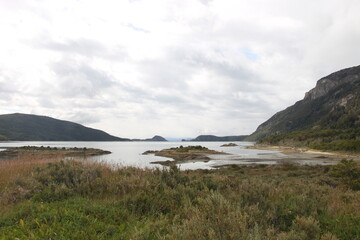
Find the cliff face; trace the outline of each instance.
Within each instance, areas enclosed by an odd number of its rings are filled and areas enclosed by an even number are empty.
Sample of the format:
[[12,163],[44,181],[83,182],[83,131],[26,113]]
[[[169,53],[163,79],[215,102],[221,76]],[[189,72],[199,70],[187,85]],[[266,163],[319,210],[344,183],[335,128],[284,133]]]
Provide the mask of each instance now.
[[255,132],[249,136],[246,140],[254,141],[271,136],[286,133],[302,130],[317,129],[345,129],[349,128],[360,127],[360,66],[350,68],[341,70],[323,78],[318,81],[315,88],[306,93],[304,99],[297,102],[293,105],[284,110],[277,113],[268,120],[259,126]]
[[351,68],[341,70],[321,79],[317,82],[316,87],[311,90],[305,94],[305,96],[304,100],[314,100],[318,98],[327,94],[333,89],[344,84],[349,83],[356,81],[359,81],[359,76],[360,72],[359,68],[360,66]]
[[315,100],[315,99],[325,95],[333,88],[338,85],[338,82],[333,81],[330,79],[325,78],[318,81],[315,88],[306,93],[305,94],[304,100]]

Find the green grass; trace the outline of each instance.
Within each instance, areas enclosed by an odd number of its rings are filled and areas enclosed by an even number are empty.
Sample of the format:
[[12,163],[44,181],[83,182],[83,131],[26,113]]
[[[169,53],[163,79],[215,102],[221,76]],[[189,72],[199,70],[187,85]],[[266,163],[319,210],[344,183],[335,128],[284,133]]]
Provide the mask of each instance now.
[[155,170],[132,168],[122,168],[114,170],[102,165],[81,163],[72,161],[55,163],[35,168],[31,174],[20,176],[0,191],[0,239],[322,239],[360,239],[360,191],[352,190],[343,177],[359,167],[351,162],[344,162],[335,167],[321,166],[265,166],[243,167],[235,166],[225,169],[212,170],[180,171],[175,167],[162,170]]

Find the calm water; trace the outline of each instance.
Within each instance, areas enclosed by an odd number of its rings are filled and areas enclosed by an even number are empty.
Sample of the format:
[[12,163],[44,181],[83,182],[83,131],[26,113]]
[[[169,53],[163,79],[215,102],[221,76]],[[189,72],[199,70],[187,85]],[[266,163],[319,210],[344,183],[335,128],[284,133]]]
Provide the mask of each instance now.
[[229,164],[275,164],[284,160],[289,160],[303,164],[332,164],[334,161],[316,160],[316,156],[308,154],[304,155],[285,155],[278,151],[266,150],[246,149],[245,147],[254,145],[254,142],[234,142],[239,145],[235,147],[221,147],[225,142],[0,142],[0,150],[8,147],[25,146],[41,146],[60,147],[97,148],[113,152],[111,154],[91,158],[96,161],[102,161],[111,164],[127,166],[144,167],[153,168],[162,166],[157,164],[152,164],[153,161],[164,161],[172,159],[150,155],[142,155],[142,153],[148,150],[159,150],[172,147],[195,145],[199,145],[207,147],[214,150],[230,153],[225,155],[211,155],[211,160],[207,162],[191,162],[180,164],[180,169],[210,169],[220,165]]

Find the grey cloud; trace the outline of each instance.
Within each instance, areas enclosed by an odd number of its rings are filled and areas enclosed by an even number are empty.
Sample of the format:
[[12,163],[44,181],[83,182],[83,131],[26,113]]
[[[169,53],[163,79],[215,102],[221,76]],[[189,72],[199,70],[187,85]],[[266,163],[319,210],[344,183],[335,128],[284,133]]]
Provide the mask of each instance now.
[[[139,64],[143,71],[145,85],[147,84],[153,87],[164,87],[178,89],[182,89],[185,93],[188,87],[186,82],[195,74],[204,69],[207,71],[214,72],[220,77],[225,77],[237,81],[230,84],[237,84],[238,81],[243,81],[243,86],[251,87],[246,83],[252,80],[262,81],[260,77],[252,71],[238,64],[235,65],[221,60],[223,57],[219,60],[213,59],[209,59],[204,52],[194,50],[184,47],[180,47],[177,49],[168,50],[166,57],[164,59],[151,61],[141,62]],[[217,55],[223,54],[217,50]]]
[[4,71],[0,70],[0,99],[7,100],[11,100],[15,95],[20,93],[20,89],[21,87],[16,83],[18,83],[17,79],[13,79],[13,77],[8,76]]
[[214,0],[200,0],[201,3],[207,6],[207,5],[213,1]]
[[[190,68],[195,72],[200,69],[205,69],[206,71],[213,72],[220,78],[224,81],[224,77],[231,80],[223,83],[226,84],[226,83],[231,84],[230,88],[234,90],[233,86],[241,83],[242,90],[247,90],[254,89],[249,82],[252,81],[261,82],[262,78],[257,74],[253,71],[237,62],[233,63],[226,61],[226,55],[222,50],[213,48],[209,49],[205,52],[199,50],[195,50],[188,48],[181,47],[180,49],[174,50],[172,54],[176,61],[186,65]],[[209,57],[209,52],[212,52],[211,57]]]
[[115,83],[109,75],[105,72],[96,69],[91,66],[84,63],[79,64],[73,61],[62,60],[62,61],[52,64],[51,68],[56,75],[58,80],[57,85],[58,83],[57,90],[61,92],[63,96],[72,97],[82,96],[93,97],[100,94],[103,90],[112,87]]
[[51,98],[50,98],[46,96],[41,96],[43,97],[38,97],[37,100],[38,104],[42,107],[45,108],[55,108],[56,106],[56,105]]
[[167,92],[169,93],[164,92],[156,95],[152,97],[152,99],[162,104],[162,105],[166,105],[170,107],[173,111],[169,110],[172,112],[177,112],[180,114],[188,113],[189,114],[196,114],[205,111],[206,109],[201,103],[202,99],[194,98],[194,96],[191,96],[184,94],[183,95],[181,91],[175,93],[173,92]]
[[178,62],[171,59],[159,59],[161,60],[142,61],[138,64],[141,69],[142,75],[142,82],[148,86],[154,88],[159,88],[180,89],[187,90],[187,85],[185,80],[191,76],[192,69]]
[[33,43],[34,46],[45,49],[60,52],[66,54],[71,54],[69,55],[77,54],[88,57],[92,58],[93,57],[97,57],[104,58],[112,60],[122,60],[126,59],[128,55],[127,55],[126,51],[123,47],[117,46],[111,48],[107,47],[99,42],[89,39],[82,39],[68,40],[64,42],[55,41],[51,39],[41,40],[36,39]]
[[[237,92],[243,92],[249,94],[256,94],[260,91],[257,86],[262,80],[262,78],[249,69],[238,64],[231,64],[222,60],[224,58],[214,59],[209,58],[206,53],[186,47],[180,47],[177,49],[168,49],[167,53],[165,58],[154,61],[141,62],[139,64],[142,70],[143,77],[142,82],[149,87],[148,91],[140,93],[140,95],[144,102],[149,101],[154,101],[164,106],[170,106],[180,114],[198,114],[214,107],[231,112],[235,109],[246,109],[250,106],[255,108],[256,104],[267,105],[259,99],[252,101],[245,99],[237,99],[232,96]],[[213,72],[216,80],[215,85],[208,87],[215,90],[224,89],[221,91],[206,91],[199,88],[196,94],[187,84],[200,71]],[[221,55],[222,53],[217,50],[216,54]]]
[[74,122],[85,125],[91,124],[99,122],[101,117],[100,116],[96,114],[92,114],[88,112],[82,111],[75,111],[77,112],[72,112],[64,117],[64,119],[67,119]]
[[215,72],[217,76],[222,77],[223,81],[219,84],[229,84],[229,88],[233,91],[237,90],[246,91],[252,90],[253,91],[257,89],[251,85],[250,81],[256,81],[259,83],[263,80],[253,72],[240,65],[234,65],[224,62],[220,62],[212,61],[205,59],[197,59],[198,65],[202,66],[211,72]]
[[6,80],[2,81],[0,79],[0,87],[1,85],[0,91],[1,95],[6,94],[13,94],[18,92],[18,90],[17,90],[15,85],[13,85],[11,81],[4,81]]
[[114,108],[115,104],[114,105],[112,101],[101,100],[103,99],[98,99],[97,97],[93,96],[93,98],[83,97],[68,98],[63,100],[63,106],[68,106],[74,109],[86,109],[89,111],[96,111],[102,109],[109,109]]

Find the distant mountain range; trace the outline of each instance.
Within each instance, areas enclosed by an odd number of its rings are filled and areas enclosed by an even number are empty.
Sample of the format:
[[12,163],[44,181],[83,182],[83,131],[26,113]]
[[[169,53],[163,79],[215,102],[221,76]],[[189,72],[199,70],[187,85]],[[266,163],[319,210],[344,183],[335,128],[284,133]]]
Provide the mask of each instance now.
[[338,71],[318,80],[316,87],[306,93],[304,99],[297,102],[284,110],[277,113],[268,120],[259,126],[255,132],[245,139],[266,143],[284,145],[307,146],[319,149],[356,151],[360,151],[360,66],[356,66]]
[[27,114],[14,113],[16,114],[10,114],[0,115],[0,140],[23,141],[129,141],[129,139],[112,136],[105,132],[100,130],[89,128],[79,124],[67,121],[60,120],[44,116],[40,116]]
[[156,135],[154,137],[145,139],[130,139],[133,141],[145,141],[156,142],[167,141],[164,137]]
[[[168,141],[164,137],[157,135],[151,138],[141,139],[133,139],[117,137],[100,130],[87,127],[73,122],[56,119],[50,117],[27,114],[16,113],[12,114],[8,114],[0,115],[0,141],[134,141],[157,142],[161,142]],[[245,135],[239,136],[228,136],[220,137],[212,135],[201,135],[195,138],[183,141],[243,141],[246,136]]]
[[225,136],[221,137],[212,135],[201,135],[193,139],[189,140],[183,140],[186,141],[205,142],[212,141],[244,141],[245,138],[249,136],[245,135],[235,136]]

